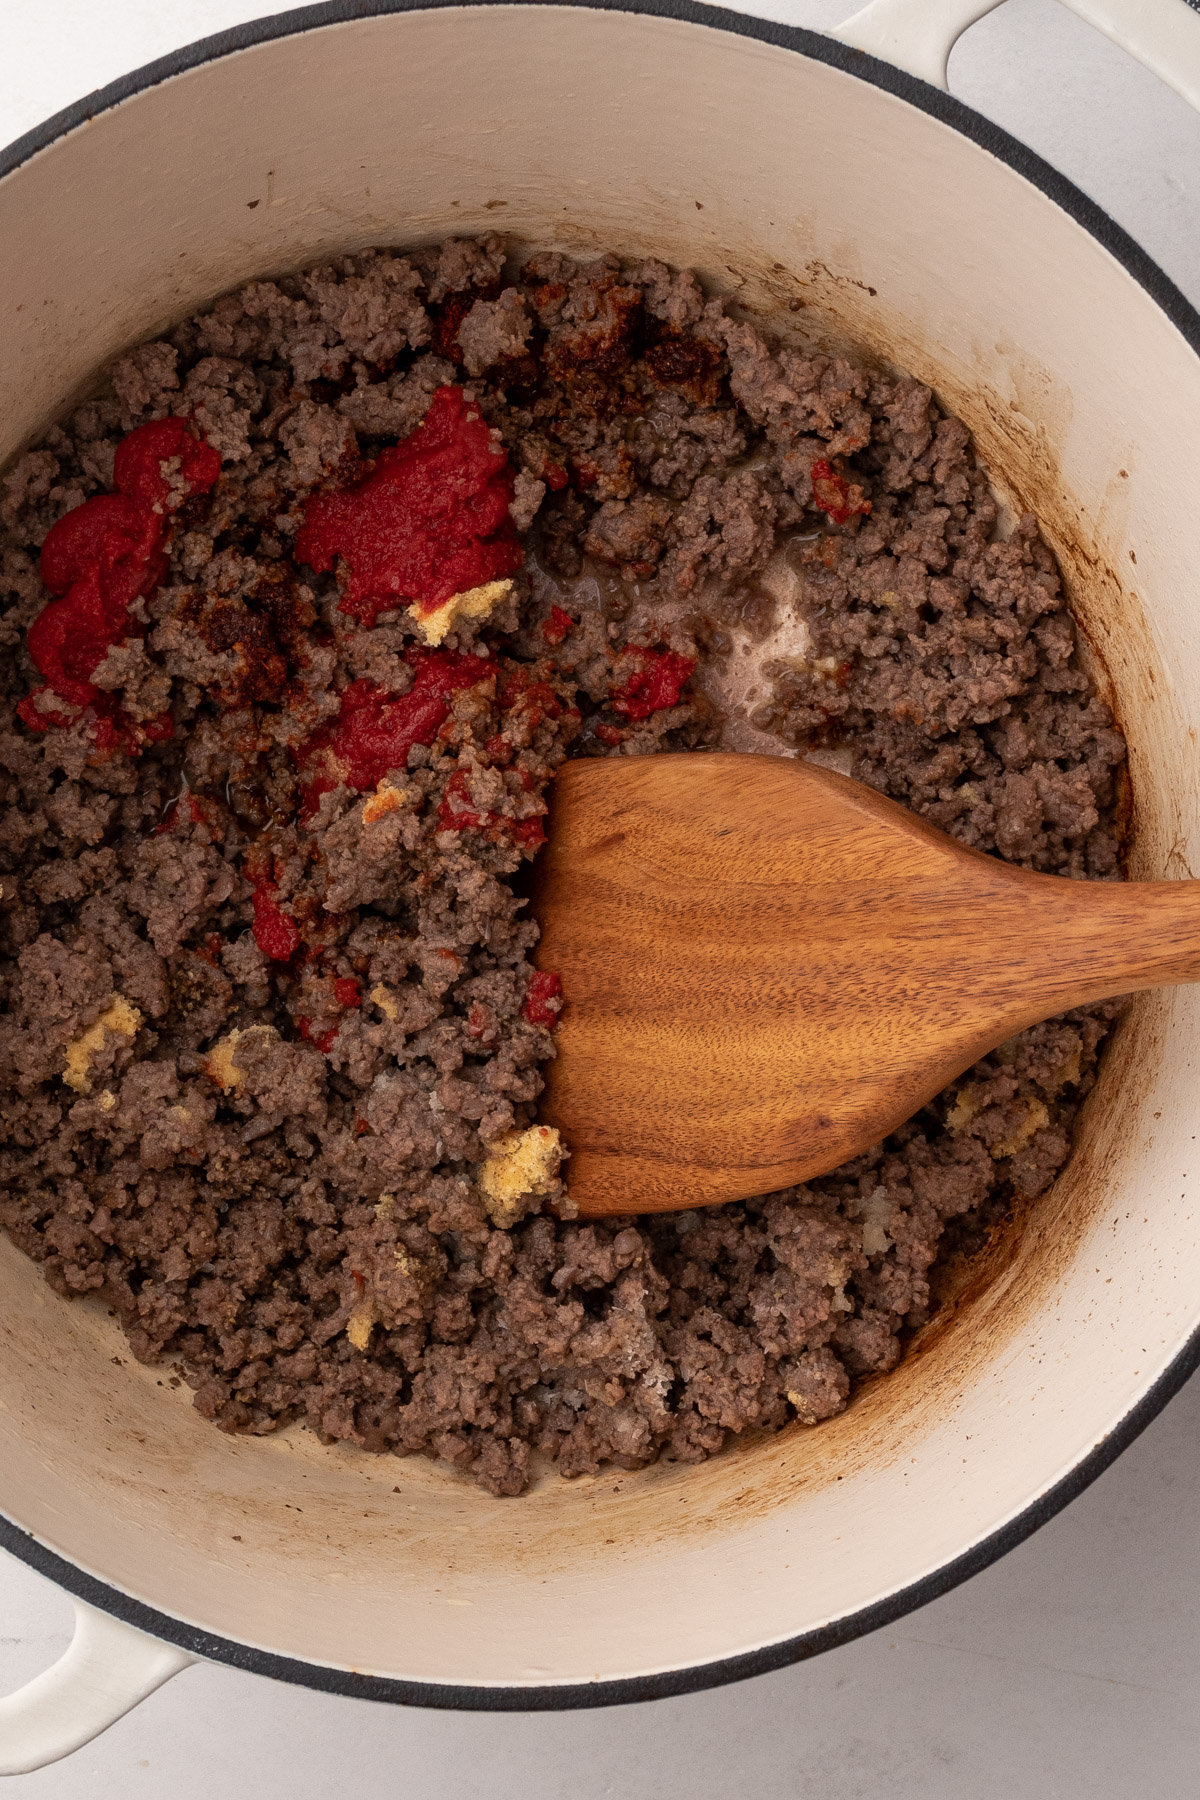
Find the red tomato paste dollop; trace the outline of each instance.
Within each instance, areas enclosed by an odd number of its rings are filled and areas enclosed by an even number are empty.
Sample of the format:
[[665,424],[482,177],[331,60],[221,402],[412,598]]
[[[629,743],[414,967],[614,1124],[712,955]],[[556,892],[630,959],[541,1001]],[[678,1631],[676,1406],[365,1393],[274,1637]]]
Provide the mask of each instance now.
[[[183,418],[170,417],[141,426],[120,443],[114,461],[115,492],[90,499],[66,514],[50,529],[41,551],[40,571],[44,584],[56,596],[33,621],[26,638],[30,655],[47,683],[43,689],[72,707],[90,709],[98,747],[108,748],[120,738],[122,721],[114,702],[90,679],[112,646],[140,629],[130,610],[137,599],[152,592],[166,573],[165,545],[174,505],[212,488],[220,472],[220,457]],[[36,693],[23,700],[17,710],[24,723],[38,730],[71,722],[64,714],[37,705]],[[170,735],[170,719],[137,728],[143,738]],[[179,476],[173,490],[161,467],[169,459],[179,459]]]
[[826,513],[833,522],[840,525],[845,524],[852,516],[869,514],[872,509],[871,502],[865,498],[861,487],[856,484],[849,484],[842,475],[834,471],[829,461],[821,459],[812,464],[810,473],[812,483],[814,504]]
[[[340,1027],[336,1025],[317,1035],[313,1035],[311,1018],[306,1016],[298,1016],[295,1021],[300,1037],[311,1044],[323,1055],[327,1055],[338,1035]],[[364,1278],[358,1277],[359,1282]]]
[[514,483],[505,453],[492,447],[491,433],[478,408],[457,386],[438,387],[422,423],[406,440],[379,455],[370,474],[362,482],[335,492],[314,495],[307,501],[295,548],[297,558],[322,574],[343,559],[341,610],[373,626],[379,613],[415,602],[419,611],[430,612],[458,593],[513,574],[520,566],[523,556],[509,512]]
[[307,740],[295,753],[298,765],[314,769],[305,800],[309,811],[314,810],[322,794],[342,783],[359,791],[376,787],[389,771],[405,768],[411,747],[432,744],[449,711],[450,696],[497,675],[496,665],[488,659],[445,652],[420,652],[412,654],[415,676],[412,688],[404,696],[395,696],[365,679],[354,682],[342,695],[338,717]]
[[575,623],[571,615],[555,604],[541,626],[543,636],[548,645],[556,646],[562,642]]
[[[531,1023],[553,1029],[557,1024],[561,1004],[562,986],[561,977],[555,972],[535,970],[531,977],[527,994],[522,1010],[524,1017]],[[559,1000],[560,1006],[552,1006],[550,1002]]]
[[288,963],[300,948],[301,934],[294,916],[282,907],[279,900],[273,860],[268,845],[261,841],[249,846],[243,861],[243,874],[252,886],[253,922],[253,935],[260,951],[271,960]]
[[631,719],[640,720],[657,711],[678,705],[683,687],[696,667],[695,660],[665,649],[651,649],[631,646],[622,651],[617,661],[617,670],[626,678],[618,685],[610,688],[610,700],[615,709]]
[[278,900],[276,883],[264,878],[255,889],[253,896],[254,921],[253,934],[259,949],[270,959],[285,962],[289,961],[300,946],[300,931],[293,916],[283,911]]

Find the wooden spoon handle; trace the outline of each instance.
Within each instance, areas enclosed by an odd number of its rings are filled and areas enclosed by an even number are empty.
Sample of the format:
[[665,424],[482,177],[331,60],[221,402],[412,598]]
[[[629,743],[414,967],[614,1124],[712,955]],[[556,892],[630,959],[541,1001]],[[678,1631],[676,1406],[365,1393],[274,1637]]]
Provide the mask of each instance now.
[[1200,881],[1137,883],[1073,881],[1012,870],[1012,893],[1005,905],[1001,882],[982,926],[995,950],[987,981],[998,999],[1008,989],[1030,1022],[1061,1010],[1144,988],[1200,981]]

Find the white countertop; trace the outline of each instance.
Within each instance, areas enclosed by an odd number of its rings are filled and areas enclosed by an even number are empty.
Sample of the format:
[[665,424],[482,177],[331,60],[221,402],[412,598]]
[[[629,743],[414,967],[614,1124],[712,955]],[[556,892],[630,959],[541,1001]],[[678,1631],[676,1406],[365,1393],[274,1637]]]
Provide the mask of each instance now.
[[[1200,1701],[1200,1379],[1195,1380],[1093,1488],[1032,1539],[984,1574],[893,1627],[785,1672],[689,1698],[597,1712],[504,1716],[407,1710],[324,1696],[207,1664],[187,1670],[92,1745],[53,1768],[5,1783],[2,1800],[320,1800],[333,1795],[453,1800],[480,1790],[491,1800],[817,1800],[1127,1800],[1147,1793],[1169,1800],[1197,1793]],[[962,41],[951,62],[952,91],[1032,146],[1098,200],[1200,305],[1200,117],[1052,0],[1010,0]],[[74,99],[166,51],[264,12],[253,0],[5,0],[0,84],[0,143],[9,141]],[[72,1610],[64,1594],[20,1564],[0,1554],[0,1693],[44,1668],[66,1644]],[[819,27],[849,14],[856,0],[775,0],[762,12]]]

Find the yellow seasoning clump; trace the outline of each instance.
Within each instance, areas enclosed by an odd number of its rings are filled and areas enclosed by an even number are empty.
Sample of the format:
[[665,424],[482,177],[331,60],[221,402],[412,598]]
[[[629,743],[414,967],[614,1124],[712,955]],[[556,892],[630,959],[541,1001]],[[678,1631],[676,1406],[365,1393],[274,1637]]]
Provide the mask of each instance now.
[[226,1038],[219,1041],[209,1053],[204,1065],[206,1073],[226,1092],[236,1089],[245,1078],[245,1071],[235,1060],[239,1043],[248,1041],[255,1036],[274,1037],[279,1036],[274,1027],[260,1025],[231,1031]]
[[408,790],[396,787],[385,778],[363,804],[362,818],[365,824],[373,823],[390,813],[399,809],[410,797]]
[[378,1320],[378,1312],[374,1302],[370,1297],[364,1297],[350,1314],[346,1327],[346,1335],[352,1346],[363,1354],[368,1350],[374,1328]]
[[476,622],[488,617],[495,607],[513,588],[512,579],[498,579],[453,595],[438,607],[424,612],[415,606],[408,609],[425,644],[434,647],[440,644],[453,626],[462,621]]
[[[1036,1134],[1050,1123],[1050,1115],[1043,1102],[1031,1097],[1026,1104],[1026,1112],[1005,1139],[986,1145],[994,1160],[1019,1154],[1030,1142]],[[969,1084],[961,1090],[946,1116],[947,1127],[954,1133],[961,1133],[984,1108],[984,1095],[981,1088],[973,1084]]]
[[973,1084],[968,1084],[960,1090],[946,1116],[946,1124],[949,1130],[956,1134],[963,1132],[983,1106],[983,1098],[979,1089]]
[[389,1021],[395,1021],[399,1016],[399,1007],[395,996],[384,984],[378,984],[370,990],[369,998],[384,1014]]
[[131,1041],[142,1025],[142,1014],[121,995],[114,995],[103,1013],[87,1030],[65,1047],[65,1065],[62,1076],[64,1083],[84,1095],[90,1091],[90,1063],[103,1046],[108,1035],[113,1034]]
[[523,1202],[530,1197],[551,1193],[562,1160],[563,1148],[558,1131],[551,1127],[535,1125],[522,1131],[509,1133],[493,1142],[479,1172],[478,1183],[485,1209],[495,1225],[505,1228],[515,1222],[524,1209]]
[[1047,1107],[1038,1099],[1030,1099],[1025,1115],[1007,1138],[1001,1142],[989,1147],[994,1158],[1013,1156],[1025,1149],[1035,1135],[1049,1124],[1050,1116]]

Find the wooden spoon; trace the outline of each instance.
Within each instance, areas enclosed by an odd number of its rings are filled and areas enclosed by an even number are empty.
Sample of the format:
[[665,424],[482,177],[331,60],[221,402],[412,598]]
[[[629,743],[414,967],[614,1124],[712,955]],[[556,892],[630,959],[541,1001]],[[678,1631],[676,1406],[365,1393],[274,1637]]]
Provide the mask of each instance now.
[[765,1193],[825,1172],[878,1142],[967,1067],[1021,1028],[1064,1009],[1144,987],[1200,980],[1200,882],[1092,883],[1030,873],[968,849],[871,789],[805,761],[752,755],[699,753],[568,762],[553,788],[550,838],[536,871],[533,906],[542,928],[537,964],[560,974],[566,998],[539,1119],[559,1128],[570,1151],[568,1191],[584,1217],[682,1209]]

